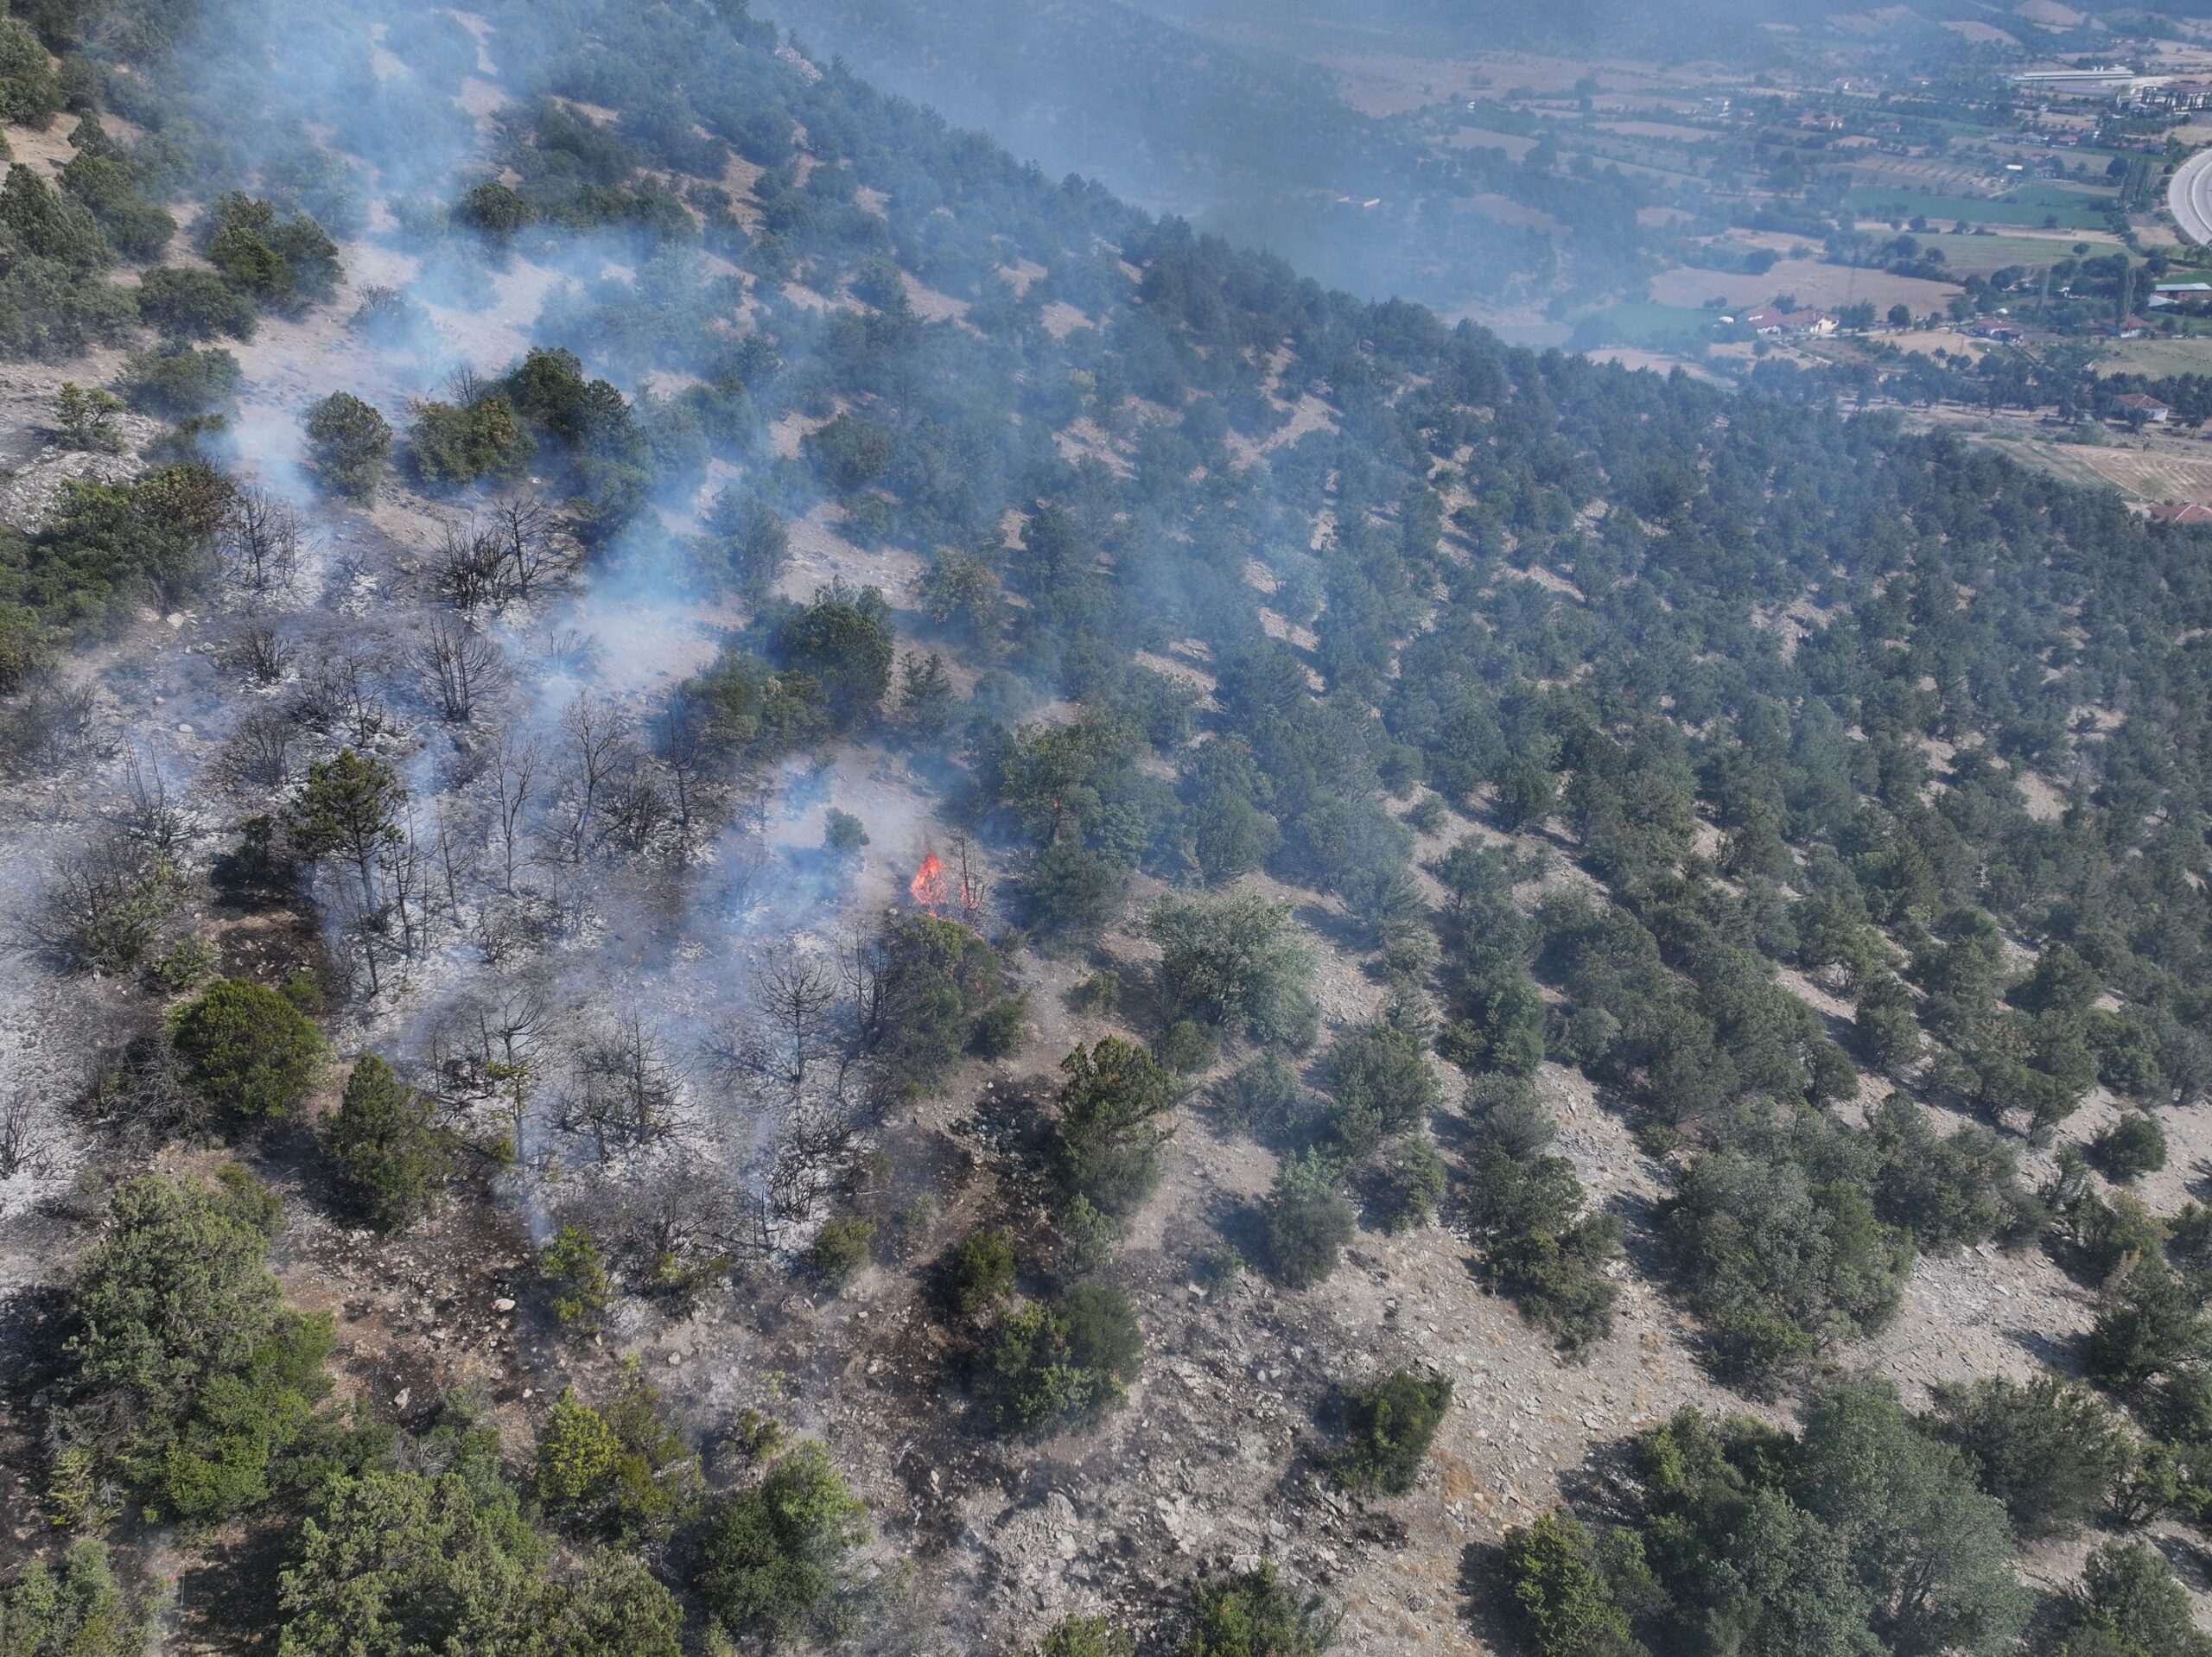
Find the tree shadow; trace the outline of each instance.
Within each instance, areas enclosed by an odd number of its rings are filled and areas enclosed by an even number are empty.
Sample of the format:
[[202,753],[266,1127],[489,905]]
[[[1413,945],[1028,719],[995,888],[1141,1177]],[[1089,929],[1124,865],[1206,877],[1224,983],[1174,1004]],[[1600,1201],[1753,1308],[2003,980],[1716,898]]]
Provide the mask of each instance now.
[[1467,1543],[1461,1554],[1455,1584],[1462,1600],[1462,1613],[1471,1631],[1487,1649],[1503,1652],[1519,1650],[1522,1643],[1519,1629],[1505,1610],[1509,1592],[1503,1546],[1499,1542],[1478,1540]]
[[2039,1364],[2064,1374],[2076,1376],[2081,1373],[2078,1354],[2072,1341],[2059,1339],[2041,1330],[2021,1324],[2006,1327],[2002,1332],[2006,1338],[2034,1357]]
[[1370,953],[1371,946],[1364,925],[1351,916],[1334,913],[1314,903],[1298,905],[1294,911],[1294,917],[1336,949],[1348,955],[1361,956]]
[[295,1552],[295,1520],[251,1526],[235,1544],[209,1550],[184,1568],[175,1578],[175,1613],[182,1628],[222,1632],[211,1644],[225,1649],[269,1648],[268,1632],[282,1626],[285,1617],[278,1597],[279,1575]]

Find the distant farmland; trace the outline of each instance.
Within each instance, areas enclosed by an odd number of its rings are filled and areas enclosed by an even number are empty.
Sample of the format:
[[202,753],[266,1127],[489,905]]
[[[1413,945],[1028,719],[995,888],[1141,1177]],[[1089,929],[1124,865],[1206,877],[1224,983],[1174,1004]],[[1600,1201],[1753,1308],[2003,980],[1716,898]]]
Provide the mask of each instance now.
[[1988,274],[2002,267],[2048,265],[2072,257],[2075,241],[2088,241],[2093,257],[2124,250],[2124,244],[2101,229],[2082,233],[2042,234],[1958,235],[1947,232],[1942,235],[1927,234],[1920,238],[1925,245],[1942,250],[1948,267],[1961,274]]
[[2050,219],[2060,228],[2099,229],[2119,202],[2112,193],[2090,194],[2047,184],[2024,187],[2010,193],[2010,200],[1926,194],[1883,186],[1858,186],[1847,194],[1846,208],[1860,218],[1909,219],[1917,215],[1946,225],[1957,220],[2019,226],[2044,226]]
[[2155,503],[2185,501],[2212,503],[2212,454],[2196,456],[2157,450],[2069,446],[2068,454],[2096,473],[2100,477],[2141,499]]
[[1662,306],[1696,308],[1716,295],[1732,307],[1758,306],[1777,294],[1794,294],[1802,305],[1834,309],[1854,302],[1872,302],[1881,314],[1900,302],[1919,314],[1942,309],[1959,290],[1952,285],[1924,279],[1897,276],[1877,268],[1833,264],[1809,259],[1783,259],[1761,275],[1681,267],[1668,270],[1651,279],[1650,299]]

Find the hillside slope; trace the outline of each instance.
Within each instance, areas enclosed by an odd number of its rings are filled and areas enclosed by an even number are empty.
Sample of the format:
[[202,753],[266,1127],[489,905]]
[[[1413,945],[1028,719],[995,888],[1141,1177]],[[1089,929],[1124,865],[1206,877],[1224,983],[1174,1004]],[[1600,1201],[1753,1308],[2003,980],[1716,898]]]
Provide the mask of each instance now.
[[[0,842],[22,930],[0,1008],[0,1282],[7,1286],[9,1547],[48,1555],[54,1521],[106,1536],[126,1588],[174,1578],[160,1635],[170,1650],[723,1650],[732,1642],[1019,1652],[1071,1615],[1188,1652],[1255,1615],[1360,1653],[1567,1649],[1515,1609],[1555,1593],[1654,1649],[2009,1650],[2024,1638],[2185,1641],[2211,1492],[2206,1117],[2211,587],[2202,536],[1896,422],[1505,347],[1406,302],[1367,303],[1035,167],[784,42],[736,2],[264,8],[134,3],[38,12],[52,92],[11,104],[0,299],[17,525],[0,539]],[[2068,1495],[2035,1510],[2040,1411],[2067,1412]],[[2080,1391],[1955,1395],[1944,1384],[2056,1374]]]

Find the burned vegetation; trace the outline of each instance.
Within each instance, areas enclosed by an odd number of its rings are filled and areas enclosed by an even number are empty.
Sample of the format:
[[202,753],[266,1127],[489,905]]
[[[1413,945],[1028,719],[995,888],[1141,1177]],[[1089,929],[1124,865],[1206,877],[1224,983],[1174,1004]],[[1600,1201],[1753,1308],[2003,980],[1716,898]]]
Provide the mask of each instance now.
[[1369,305],[1013,158],[793,47],[737,0],[330,7],[83,0],[0,20],[0,108],[17,162],[0,190],[0,318],[16,483],[0,543],[0,827],[12,924],[0,1009],[3,1649],[417,1653],[1462,1651],[2197,1652],[2196,1579],[2212,1498],[2212,1225],[2196,1200],[2206,1137],[2205,562],[2195,535],[1893,424],[1519,350],[1404,304]]

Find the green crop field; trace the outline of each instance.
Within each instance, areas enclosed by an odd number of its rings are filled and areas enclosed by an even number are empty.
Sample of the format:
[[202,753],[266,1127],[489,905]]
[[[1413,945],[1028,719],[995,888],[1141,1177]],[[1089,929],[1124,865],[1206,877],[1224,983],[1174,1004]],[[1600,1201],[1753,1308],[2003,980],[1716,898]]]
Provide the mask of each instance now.
[[1946,225],[1961,219],[1974,223],[2042,227],[2049,219],[2063,229],[2101,229],[2119,199],[2110,192],[2090,193],[2048,181],[2022,185],[2005,200],[1925,194],[1887,186],[1859,186],[1847,194],[1847,209],[1863,217],[1907,219],[1917,215]]
[[2070,236],[1960,235],[1928,233],[1920,237],[1924,245],[1942,250],[1948,267],[1961,275],[1988,273],[2009,266],[2045,266],[2072,257],[2075,241],[2088,243],[2092,257],[2123,250],[2123,244],[2101,230]]

